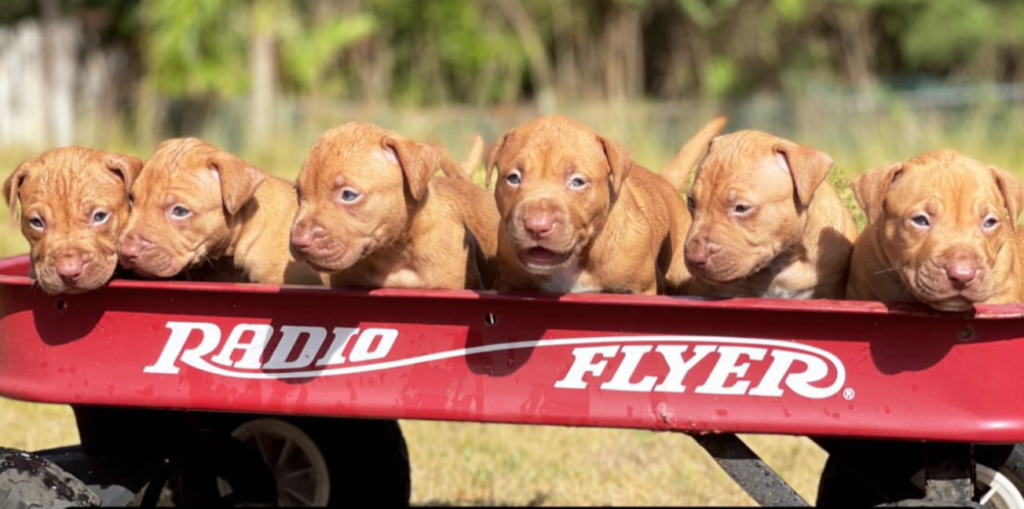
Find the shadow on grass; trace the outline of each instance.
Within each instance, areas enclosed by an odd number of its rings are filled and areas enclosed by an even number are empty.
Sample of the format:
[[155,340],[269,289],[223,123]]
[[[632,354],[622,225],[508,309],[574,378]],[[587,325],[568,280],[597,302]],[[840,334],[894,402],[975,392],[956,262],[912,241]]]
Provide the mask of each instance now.
[[[474,499],[454,499],[446,500],[438,499],[412,504],[413,507],[440,507],[463,506],[490,507],[501,507],[515,505],[519,505],[499,501],[492,498],[478,498]],[[522,505],[526,507],[538,507],[543,505],[549,498],[547,494],[543,493],[537,493],[529,501]]]

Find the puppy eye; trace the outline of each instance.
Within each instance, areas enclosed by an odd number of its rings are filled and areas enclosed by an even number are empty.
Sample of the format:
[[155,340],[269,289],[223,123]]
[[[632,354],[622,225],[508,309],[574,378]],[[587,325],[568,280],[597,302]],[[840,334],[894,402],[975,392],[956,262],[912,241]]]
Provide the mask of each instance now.
[[585,187],[587,183],[583,178],[579,177],[575,177],[569,181],[568,187],[571,189],[581,189]]
[[188,209],[182,206],[178,205],[172,209],[172,216],[179,219],[188,217],[192,213]]
[[357,202],[361,198],[361,194],[353,190],[349,189],[345,189],[341,192],[340,199],[343,203],[350,204]]
[[107,222],[110,216],[109,212],[103,211],[97,211],[93,214],[92,221],[94,225],[101,225]]
[[687,205],[688,209],[692,212],[696,209],[696,204],[694,199],[692,196],[688,196],[687,199]]
[[33,217],[28,220],[28,224],[35,230],[41,231],[45,229],[45,222],[41,218],[37,217]]
[[740,215],[746,215],[752,211],[753,207],[743,204],[738,204],[733,207],[733,213]]
[[931,224],[929,218],[925,215],[921,214],[911,218],[912,223],[917,226],[923,228],[928,228]]
[[988,216],[983,223],[983,230],[990,231],[996,228],[999,224],[999,219],[993,216]]
[[517,170],[512,170],[506,178],[507,183],[513,186],[519,186],[521,182],[521,173]]

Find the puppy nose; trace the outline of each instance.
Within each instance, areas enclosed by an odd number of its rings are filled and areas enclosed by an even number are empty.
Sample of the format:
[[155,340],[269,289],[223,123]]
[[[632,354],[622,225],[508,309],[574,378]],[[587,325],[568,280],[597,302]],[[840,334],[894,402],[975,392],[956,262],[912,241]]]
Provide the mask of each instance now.
[[149,243],[136,232],[132,232],[124,237],[119,247],[119,253],[123,258],[136,259],[140,254],[144,245]]
[[298,249],[303,250],[307,249],[313,245],[315,240],[314,230],[304,223],[297,223],[292,231],[290,241],[293,246]]
[[76,252],[65,252],[60,254],[55,265],[56,272],[60,278],[66,282],[74,282],[82,275],[84,263],[81,256]]
[[707,264],[708,260],[714,255],[721,251],[721,246],[718,244],[702,238],[703,239],[695,239],[685,246],[684,251],[684,256],[687,262],[692,265],[697,267],[701,267]]
[[963,251],[957,251],[947,256],[946,264],[944,268],[948,279],[953,287],[957,289],[962,289],[970,285],[976,278],[979,271],[974,256],[967,252]]
[[555,222],[554,215],[550,211],[542,210],[529,213],[524,219],[523,224],[525,230],[532,236],[538,238],[542,238],[546,237],[553,231]]

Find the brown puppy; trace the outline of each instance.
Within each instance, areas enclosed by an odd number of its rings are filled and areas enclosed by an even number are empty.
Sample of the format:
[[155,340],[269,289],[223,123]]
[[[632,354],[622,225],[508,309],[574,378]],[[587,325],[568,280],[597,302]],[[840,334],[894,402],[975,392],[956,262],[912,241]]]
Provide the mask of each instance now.
[[[307,159],[298,179],[301,201],[291,230],[291,248],[296,257],[322,272],[331,274],[331,286],[456,289],[479,289],[489,287],[492,280],[498,216],[493,199],[487,191],[471,183],[454,163],[439,149],[404,138],[374,125],[351,121],[321,135]],[[448,178],[431,178],[440,166],[448,174]]]
[[[682,244],[691,219],[679,192],[663,178],[634,163],[628,151],[568,118],[549,115],[512,130],[495,146],[487,164],[488,182],[496,166],[499,178],[494,191],[501,217],[498,235],[498,277],[495,289],[551,292],[684,293],[691,279],[682,259]],[[689,143],[702,148],[718,130],[706,128]],[[693,166],[696,159],[675,164]]]
[[[281,285],[288,284],[323,285],[323,280],[305,265],[297,262],[290,255],[288,245],[288,225],[297,208],[296,192],[292,184],[268,175],[234,156],[197,138],[165,140],[147,163],[131,189],[134,206],[121,240],[120,251],[122,265],[145,277],[172,277],[188,269],[200,268],[226,257],[252,282]],[[226,274],[226,280],[233,280],[236,275]]]
[[892,302],[922,302],[939,311],[962,312],[979,303],[999,304],[1024,302],[1024,248],[1017,226],[1024,195],[1021,184],[1009,173],[947,149],[920,155],[906,162],[880,167],[862,175],[853,184],[857,200],[868,216],[869,224],[855,244],[846,296],[850,299]]
[[841,299],[844,293],[850,255],[857,233],[854,221],[833,186],[825,180],[834,163],[827,154],[760,131],[743,131],[714,138],[686,199],[694,220],[686,239],[685,256],[687,266],[694,277],[691,294],[703,296],[802,299],[816,298]]
[[49,151],[20,165],[4,184],[4,192],[12,217],[16,217],[17,201],[21,204],[21,231],[29,243],[33,274],[41,288],[48,294],[80,293],[103,286],[113,275],[118,264],[117,241],[129,214],[127,188],[142,168],[144,162],[133,157],[78,147],[66,147]]

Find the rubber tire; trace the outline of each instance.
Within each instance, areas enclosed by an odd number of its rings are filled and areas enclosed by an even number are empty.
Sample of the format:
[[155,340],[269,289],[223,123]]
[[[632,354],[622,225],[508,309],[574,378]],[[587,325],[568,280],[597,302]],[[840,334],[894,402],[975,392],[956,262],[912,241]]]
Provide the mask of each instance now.
[[397,420],[350,419],[256,415],[240,416],[214,416],[215,428],[229,434],[249,420],[264,419],[279,419],[300,428],[318,446],[327,466],[330,482],[330,495],[326,507],[408,507],[411,499],[411,472],[407,445]]
[[407,446],[398,421],[389,420],[302,418],[284,419],[306,432],[319,447],[325,459],[331,480],[328,507],[409,507],[411,498],[411,471]]
[[53,463],[33,455],[14,450],[0,448],[0,509],[59,509],[69,507],[98,507],[101,503],[99,496],[93,492],[81,481]]
[[[867,476],[871,485],[883,493],[879,493],[867,485],[866,481],[831,456],[827,460],[820,478],[816,506],[823,507],[867,507],[885,505],[908,504],[905,479],[909,479],[924,467],[924,445],[903,443],[865,443],[863,449],[864,454],[869,454],[885,464],[886,474],[876,471],[863,472],[862,475]],[[990,467],[1016,479],[1020,483],[1024,483],[1024,443],[1011,446],[975,445],[975,458],[977,463]],[[923,497],[924,493],[916,490],[916,497]]]

